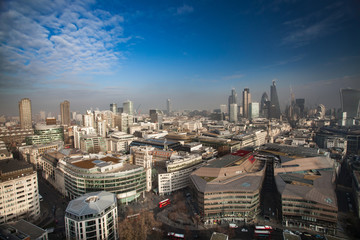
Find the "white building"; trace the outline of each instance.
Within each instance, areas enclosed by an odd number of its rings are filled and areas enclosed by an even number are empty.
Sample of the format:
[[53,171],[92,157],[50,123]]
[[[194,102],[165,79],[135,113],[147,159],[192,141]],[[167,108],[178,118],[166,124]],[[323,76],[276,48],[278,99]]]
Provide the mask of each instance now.
[[92,127],[83,127],[73,126],[74,142],[74,148],[80,148],[80,142],[81,136],[86,135],[94,135],[96,134],[96,130]]
[[230,104],[230,106],[229,111],[230,109],[229,116],[229,121],[232,122],[237,122],[238,118],[237,119],[238,113],[237,109],[238,110],[237,104]]
[[89,109],[88,111],[87,109],[86,114],[83,115],[83,126],[86,127],[95,127],[95,122],[94,113],[92,113]]
[[166,173],[158,173],[158,186],[160,195],[170,194],[174,191],[187,187],[189,184],[189,177],[191,173],[202,165],[202,156],[195,154],[191,155],[187,153],[185,156],[177,155],[172,155],[170,159],[166,163]]
[[129,151],[129,146],[132,141],[136,139],[133,135],[125,133],[125,132],[116,131],[116,132],[111,133],[107,139],[107,143],[108,151],[114,152],[118,152]]
[[12,159],[5,159],[0,161],[0,212],[0,224],[2,223],[11,222],[20,219],[25,219],[33,221],[40,217],[40,210],[38,186],[37,173],[32,166],[24,161],[20,161]]
[[249,119],[254,119],[259,117],[259,109],[260,107],[258,102],[253,102],[249,103]]
[[94,192],[85,194],[71,201],[70,202],[67,207],[65,217],[65,225],[66,239],[76,239],[80,240],[91,239],[105,239],[109,240],[118,239],[118,222],[117,218],[118,216],[116,196],[112,193],[103,191],[101,192]]
[[154,147],[144,146],[140,146],[138,147],[132,147],[131,149],[131,153],[133,157],[134,163],[134,164],[138,166],[142,166],[145,169],[146,173],[146,190],[147,192],[151,191],[152,187],[152,166],[153,156],[152,154],[155,149]]
[[129,128],[133,123],[133,115],[130,115],[126,113],[121,113],[123,114],[117,115],[115,117],[115,127],[118,127],[118,130],[124,132],[129,133]]

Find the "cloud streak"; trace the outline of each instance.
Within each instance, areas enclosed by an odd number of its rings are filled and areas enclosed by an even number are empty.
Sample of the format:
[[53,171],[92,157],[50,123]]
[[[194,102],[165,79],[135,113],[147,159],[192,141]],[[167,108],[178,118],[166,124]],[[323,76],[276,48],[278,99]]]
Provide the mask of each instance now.
[[22,83],[26,81],[38,81],[38,79],[45,79],[50,76],[63,77],[67,75],[75,75],[81,73],[102,73],[111,71],[115,64],[126,58],[124,52],[118,50],[122,44],[130,41],[132,37],[125,37],[122,25],[124,20],[122,16],[112,15],[108,12],[98,9],[92,10],[92,1],[50,1],[38,0],[36,1],[13,1],[9,2],[6,9],[0,13],[0,42],[0,62],[1,82],[8,82],[16,80]]
[[313,41],[322,37],[326,36],[339,30],[341,25],[346,19],[344,10],[341,3],[336,3],[325,8],[321,10],[308,15],[304,17],[285,22],[283,26],[288,27],[289,30],[282,40],[282,45],[290,45],[296,48],[304,46],[309,44]]

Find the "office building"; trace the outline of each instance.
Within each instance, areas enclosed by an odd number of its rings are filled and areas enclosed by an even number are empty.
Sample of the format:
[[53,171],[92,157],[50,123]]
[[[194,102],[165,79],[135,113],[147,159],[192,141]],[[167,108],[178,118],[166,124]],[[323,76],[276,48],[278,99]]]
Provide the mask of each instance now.
[[110,111],[111,111],[115,114],[117,114],[118,110],[117,105],[116,103],[111,103],[110,106]]
[[172,112],[171,104],[171,100],[169,99],[167,99],[167,115],[170,116]]
[[66,157],[58,160],[58,167],[61,172],[63,172],[65,191],[65,195],[71,199],[77,198],[86,193],[97,191],[107,191],[116,194],[119,204],[126,204],[139,198],[141,194],[144,194],[146,189],[146,170],[142,167],[126,163],[129,159],[130,156],[126,156],[119,158],[104,155],[93,154],[77,157]]
[[355,118],[360,116],[360,90],[358,89],[353,89],[347,88],[349,89],[340,89],[340,96],[342,112],[346,112],[347,114],[347,118]]
[[251,102],[251,96],[250,92],[248,88],[245,88],[243,92],[243,100],[242,104],[243,108],[242,116],[245,118],[249,118],[249,105]]
[[195,201],[197,202],[201,216],[206,224],[211,224],[225,220],[229,222],[242,221],[248,222],[253,221],[260,212],[260,194],[265,174],[265,162],[255,159],[251,151],[239,150],[236,153],[224,156],[208,163],[197,170],[190,175],[190,188]]
[[12,222],[21,219],[27,219],[32,221],[37,220],[40,216],[40,210],[39,197],[37,173],[30,164],[23,161],[15,160],[10,158],[0,160],[0,201],[0,223]]
[[280,118],[281,114],[279,101],[277,92],[275,82],[275,80],[273,80],[273,83],[270,89],[270,101],[269,118],[281,119]]
[[191,154],[183,152],[179,152],[176,154],[172,154],[169,160],[167,160],[164,168],[158,168],[158,187],[160,195],[166,195],[170,194],[175,191],[182,189],[189,186],[189,178],[190,174],[200,167],[201,167],[202,163],[202,156],[197,154]]
[[237,104],[237,94],[234,88],[231,90],[231,94],[228,99],[228,112],[230,115],[230,105],[233,104]]
[[296,99],[295,102],[295,106],[299,108],[299,117],[301,118],[305,117],[305,99],[303,98],[298,98],[300,99]]
[[154,147],[142,146],[138,147],[132,147],[131,149],[131,153],[130,153],[133,157],[133,161],[135,165],[140,166],[141,166],[145,169],[146,173],[146,181],[147,185],[146,186],[146,190],[147,192],[151,191],[152,187],[152,169],[153,157],[152,153],[155,149]]
[[25,137],[25,141],[27,145],[47,144],[50,143],[58,141],[64,141],[64,130],[62,126],[56,125],[48,125],[36,124],[35,127],[34,131],[34,135],[28,136]]
[[91,127],[95,128],[95,116],[93,112],[89,110],[88,111],[87,109],[86,114],[83,115],[83,126],[86,127]]
[[120,114],[115,116],[115,127],[117,127],[119,131],[126,132],[124,133],[129,133],[129,129],[130,127],[134,122],[134,120],[133,115],[130,115],[126,113],[122,113]]
[[32,127],[32,115],[31,104],[31,100],[27,98],[25,98],[20,101],[19,102],[19,109],[20,125],[21,129],[31,129]]
[[70,102],[66,100],[60,104],[61,121],[61,125],[67,125],[67,126],[71,125],[70,118]]
[[238,118],[238,108],[237,104],[230,104],[229,111],[229,121],[232,122],[237,122]]
[[253,102],[249,104],[249,112],[248,116],[250,120],[251,119],[259,118],[259,103],[257,102]]
[[269,98],[266,92],[265,91],[262,95],[260,103],[260,107],[259,111],[260,113],[260,117],[264,118],[268,118],[269,112],[268,114],[269,110]]
[[129,100],[128,100],[124,102],[123,105],[123,113],[130,114],[128,115],[133,115],[133,102]]
[[228,113],[227,108],[228,107],[224,104],[222,104],[221,103],[220,108],[221,113]]
[[29,222],[22,219],[21,220],[14,222],[9,223],[0,225],[0,239],[13,240],[48,240],[48,235],[47,231]]
[[109,151],[114,152],[127,152],[131,149],[129,147],[131,142],[136,139],[134,136],[134,135],[118,131],[117,131],[110,133],[107,139],[108,152]]
[[66,209],[65,218],[65,227],[66,239],[91,240],[102,239],[113,240],[118,239],[118,214],[116,198],[115,194],[103,191],[101,192],[94,192],[85,194],[69,202],[69,203]]
[[107,150],[106,139],[100,136],[92,135],[82,135],[80,138],[80,150],[81,150],[88,153],[93,153],[106,152]]

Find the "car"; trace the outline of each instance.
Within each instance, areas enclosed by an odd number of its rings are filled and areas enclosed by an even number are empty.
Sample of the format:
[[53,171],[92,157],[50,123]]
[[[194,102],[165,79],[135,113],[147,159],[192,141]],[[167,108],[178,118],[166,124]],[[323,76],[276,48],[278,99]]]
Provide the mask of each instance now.
[[265,221],[270,221],[270,217],[268,216],[264,216]]
[[248,232],[248,229],[247,228],[243,228],[242,227],[241,232]]

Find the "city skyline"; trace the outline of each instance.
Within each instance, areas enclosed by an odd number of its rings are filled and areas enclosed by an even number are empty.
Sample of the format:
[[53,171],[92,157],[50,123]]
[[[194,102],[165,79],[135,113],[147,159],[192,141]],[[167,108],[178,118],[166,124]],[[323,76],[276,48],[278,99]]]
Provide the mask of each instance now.
[[264,91],[270,96],[270,84],[275,78],[281,110],[290,102],[290,87],[296,98],[304,98],[306,105],[315,106],[323,103],[327,108],[332,107],[340,108],[340,88],[360,89],[360,4],[355,1],[342,2],[330,1],[281,1],[270,3],[258,1],[247,2],[229,1],[225,4],[219,1],[150,1],[110,3],[92,1],[42,1],[4,1],[0,10],[0,63],[0,114],[18,116],[17,103],[24,98],[31,98],[33,114],[43,110],[57,113],[59,104],[66,99],[71,102],[71,111],[84,111],[91,108],[108,109],[110,103],[117,103],[119,107],[125,100],[131,100],[135,109],[141,104],[142,113],[152,108],[166,109],[166,99],[171,99],[173,110],[215,109],[228,102],[229,91],[233,88],[240,94],[245,87],[250,89],[252,101],[259,102]]

